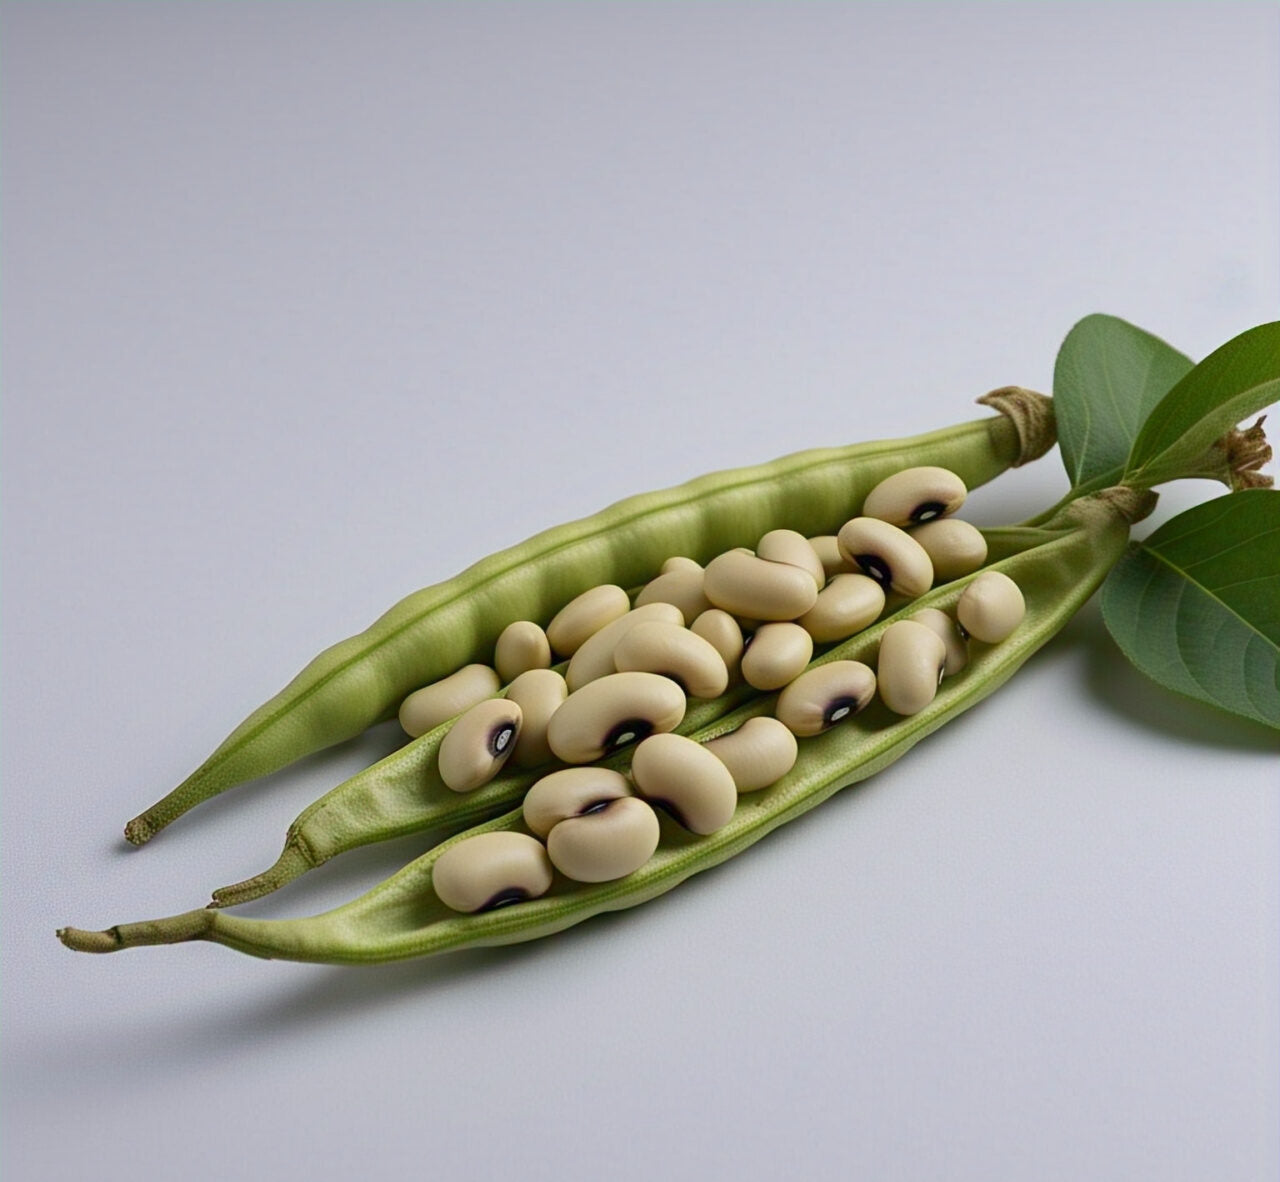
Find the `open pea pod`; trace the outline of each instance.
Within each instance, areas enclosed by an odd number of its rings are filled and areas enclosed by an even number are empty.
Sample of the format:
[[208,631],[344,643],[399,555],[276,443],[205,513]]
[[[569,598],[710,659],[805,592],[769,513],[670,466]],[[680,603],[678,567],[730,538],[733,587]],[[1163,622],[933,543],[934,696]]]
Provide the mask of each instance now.
[[[208,908],[154,921],[122,925],[100,932],[63,928],[58,935],[69,948],[104,953],[138,945],[209,940],[261,957],[335,963],[367,963],[396,960],[464,947],[519,942],[562,930],[600,912],[627,908],[662,894],[686,878],[743,851],[774,828],[806,812],[840,789],[885,767],[934,730],[995,690],[1072,617],[1123,553],[1131,522],[1149,513],[1155,494],[1130,490],[1108,490],[1073,504],[1039,534],[1043,542],[986,567],[1006,572],[1022,588],[1027,614],[1014,634],[998,645],[975,644],[967,668],[943,683],[932,703],[919,713],[903,719],[877,703],[824,734],[803,740],[794,769],[770,788],[740,797],[732,821],[710,836],[696,836],[664,819],[659,849],[643,867],[625,878],[602,884],[579,884],[557,876],[548,895],[494,911],[464,915],[448,910],[432,890],[432,869],[440,854],[467,836],[497,830],[526,832],[519,809],[444,842],[356,900],[316,917],[284,920],[251,919]],[[857,659],[874,665],[881,635],[892,620],[887,619],[827,653],[819,660]],[[750,717],[772,711],[775,695],[762,695],[693,735],[705,741],[736,728]],[[969,581],[966,577],[934,590],[910,606],[951,608]]]
[[[213,891],[213,906],[237,905],[268,894],[339,854],[367,845],[434,829],[455,832],[513,808],[537,779],[564,765],[557,762],[531,769],[507,769],[481,788],[463,795],[449,789],[440,777],[437,764],[439,744],[452,725],[451,719],[335,787],[304,810],[289,827],[281,855],[269,869],[241,882]],[[698,736],[760,692],[740,683],[716,699],[691,702],[677,733]],[[1037,528],[1007,527],[984,530],[989,562],[996,562],[1046,542],[1046,531]],[[628,752],[609,760],[608,765],[626,769]],[[928,601],[912,601],[902,610],[908,614]]]
[[392,717],[407,694],[472,662],[490,660],[498,635],[508,623],[521,619],[544,621],[573,596],[602,582],[628,586],[651,579],[668,556],[681,553],[701,561],[739,545],[751,545],[767,531],[785,526],[810,534],[834,532],[861,504],[866,492],[887,475],[911,465],[938,465],[956,472],[971,488],[1044,453],[1054,444],[1052,405],[1043,395],[1010,387],[980,398],[1000,414],[911,438],[805,451],[766,464],[707,475],[671,489],[628,498],[593,516],[543,532],[525,542],[484,559],[453,578],[408,596],[359,634],[326,649],[277,694],[243,721],[199,768],[171,793],[126,824],[126,839],[140,845],[191,808],[233,786],[277,770],[310,753],[354,737],[376,722]]

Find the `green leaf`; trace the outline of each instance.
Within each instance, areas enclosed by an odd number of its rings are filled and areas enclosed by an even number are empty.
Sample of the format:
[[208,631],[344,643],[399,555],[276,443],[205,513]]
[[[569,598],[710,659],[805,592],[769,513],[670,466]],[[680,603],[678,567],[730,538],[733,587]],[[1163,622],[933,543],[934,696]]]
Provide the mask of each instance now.
[[1280,320],[1245,331],[1213,352],[1177,383],[1151,412],[1133,444],[1124,472],[1125,483],[1149,488],[1172,479],[1202,474],[1206,453],[1230,428],[1280,398]]
[[1280,491],[1258,489],[1225,495],[1186,511],[1131,548],[1112,571],[1103,587],[1102,606],[1106,625],[1132,664],[1165,687],[1280,729]]
[[1060,348],[1055,365],[1053,392],[1061,454],[1074,489],[1100,489],[1119,482],[1132,446],[1149,412],[1192,369],[1193,361],[1158,338],[1119,318],[1097,314],[1084,318],[1071,329]]

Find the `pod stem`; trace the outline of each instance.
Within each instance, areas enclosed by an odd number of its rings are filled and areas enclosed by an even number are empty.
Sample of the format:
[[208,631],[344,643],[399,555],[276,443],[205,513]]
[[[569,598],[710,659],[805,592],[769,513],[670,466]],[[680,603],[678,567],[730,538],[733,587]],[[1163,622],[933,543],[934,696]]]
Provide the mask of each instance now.
[[118,925],[103,931],[90,931],[70,927],[58,929],[57,935],[64,945],[72,950],[97,953],[113,952],[126,948],[147,945],[177,943],[207,938],[213,929],[215,913],[206,908],[156,920]]
[[296,834],[290,836],[277,861],[265,871],[238,883],[213,890],[209,908],[219,908],[241,904],[269,894],[304,874],[309,870],[321,864],[322,859],[316,859],[304,841]]
[[1057,441],[1056,422],[1052,398],[1021,386],[1008,386],[994,390],[976,399],[978,404],[991,407],[1010,419],[1015,429],[1019,444],[1019,455],[1013,462],[1013,467],[1019,467],[1046,454]]

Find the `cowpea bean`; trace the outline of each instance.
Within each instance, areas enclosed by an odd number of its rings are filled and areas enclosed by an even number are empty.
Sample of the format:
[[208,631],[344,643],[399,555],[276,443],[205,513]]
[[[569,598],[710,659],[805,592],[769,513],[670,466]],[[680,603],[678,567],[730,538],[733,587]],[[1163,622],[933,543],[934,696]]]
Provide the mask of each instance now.
[[640,741],[651,734],[672,731],[681,721],[685,708],[685,695],[674,681],[654,673],[629,671],[615,673],[595,680],[570,694],[549,721],[547,736],[552,752],[564,762],[578,764],[591,762],[620,747]]
[[777,719],[767,716],[748,718],[738,729],[705,742],[705,748],[723,762],[729,771],[739,794],[753,792],[771,786],[789,772],[795,764],[798,754],[796,735]]
[[441,741],[439,752],[440,776],[446,786],[456,792],[469,792],[492,780],[514,751],[523,716],[520,706],[513,701],[499,698],[486,700],[474,706],[460,716]]
[[564,820],[597,811],[613,801],[632,795],[630,783],[625,776],[614,770],[595,766],[567,768],[542,777],[528,791],[521,806],[525,824],[538,837],[546,839],[555,827]]
[[876,676],[866,664],[855,660],[837,660],[818,665],[803,673],[782,690],[775,707],[776,718],[795,736],[806,737],[816,735],[859,713],[873,698],[877,683]]
[[946,612],[933,608],[927,608],[912,614],[909,618],[913,621],[924,625],[936,633],[943,642],[946,652],[944,676],[951,676],[963,670],[968,662],[968,646],[956,623]]
[[630,611],[631,605],[628,595],[622,587],[612,584],[602,584],[584,591],[559,610],[547,626],[546,633],[552,649],[562,657],[571,657],[587,639]]
[[876,518],[864,516],[849,520],[837,534],[842,553],[864,573],[885,588],[915,599],[929,590],[933,581],[933,569],[927,553],[908,533],[894,525]]
[[933,701],[942,679],[946,660],[946,647],[940,637],[926,625],[908,619],[894,622],[885,632],[881,640],[876,674],[878,691],[881,699],[888,708],[899,715],[916,715]]
[[837,534],[826,534],[812,537],[808,539],[823,566],[825,576],[828,580],[841,573],[854,573],[856,568],[840,551]]
[[652,804],[671,814],[677,822],[694,833],[705,836],[715,832],[729,822],[735,811],[738,793],[731,773],[722,761],[696,741],[674,734],[658,734],[647,738],[637,746],[632,759],[631,774],[639,794]]
[[562,675],[551,669],[531,669],[517,676],[507,688],[506,698],[520,707],[523,718],[515,746],[510,758],[514,766],[523,768],[536,767],[549,761],[552,756],[547,740],[547,728],[551,717],[568,696],[567,683]]
[[779,689],[801,673],[813,655],[813,639],[805,629],[792,622],[772,622],[763,625],[755,632],[742,657],[741,670],[744,680],[754,688],[766,691]]
[[725,664],[728,675],[731,679],[739,675],[741,657],[744,650],[744,640],[742,630],[733,616],[721,609],[713,608],[700,614],[689,626],[690,631],[708,641],[716,650]]
[[797,623],[806,630],[815,642],[820,644],[845,639],[871,624],[879,617],[885,605],[885,594],[880,584],[868,576],[860,574],[837,574],[819,594],[815,606],[798,619]]
[[542,896],[551,888],[554,872],[546,850],[535,838],[517,832],[492,832],[465,838],[443,851],[433,866],[431,881],[436,895],[447,908],[464,913],[477,913]]
[[703,571],[701,564],[689,557],[677,555],[666,559],[662,564],[659,571],[660,574],[667,574],[678,570]]
[[935,582],[947,581],[970,573],[980,568],[986,561],[988,550],[986,539],[976,527],[958,518],[945,518],[914,527],[909,534],[925,551],[931,561]]
[[988,643],[997,643],[1008,637],[1022,621],[1025,610],[1025,600],[1016,582],[1003,572],[993,570],[983,572],[965,587],[956,605],[957,619],[967,634],[975,639]]
[[774,562],[736,550],[721,554],[708,563],[705,571],[704,592],[712,604],[737,616],[767,621],[793,620],[811,608],[817,597],[817,587],[811,574],[804,569],[785,563]]
[[652,857],[660,838],[659,822],[651,806],[637,797],[628,795],[611,801],[599,809],[562,821],[553,828],[547,837],[547,851],[553,865],[568,878],[581,883],[611,882],[638,871]]
[[776,529],[765,534],[759,541],[756,548],[756,555],[761,559],[788,564],[809,571],[819,589],[825,584],[826,576],[823,563],[802,533],[789,529]]
[[[1018,644],[978,647],[965,677],[946,680],[932,703],[916,715],[882,725],[838,727],[801,744],[796,766],[779,784],[743,801],[728,825],[704,839],[663,843],[626,884],[551,890],[543,898],[461,920],[430,900],[430,875],[443,848],[432,849],[364,895],[322,915],[282,920],[259,919],[207,908],[100,931],[65,928],[58,933],[65,946],[82,951],[107,952],[145,945],[205,940],[259,956],[328,963],[384,962],[466,947],[518,942],[551,934],[600,913],[642,903],[742,851],[777,827],[817,806],[841,788],[886,767],[926,735],[993,692],[1074,615],[1126,549],[1130,519],[1138,519],[1154,498],[1108,490],[1111,495],[1082,498],[1059,513],[1046,528],[1019,530],[1018,548],[1002,558],[999,567],[1018,582],[1028,605]],[[892,621],[878,623],[834,650],[835,658],[874,661],[879,642]],[[770,707],[758,699],[716,722],[702,738],[715,738]],[[473,830],[471,834],[524,829],[519,809]],[[919,607],[951,607],[960,588],[944,586],[930,593]]]
[[450,676],[418,690],[406,698],[399,709],[399,722],[409,736],[415,738],[426,733],[474,705],[499,692],[501,682],[496,671],[487,665],[474,664],[465,666]]
[[494,664],[501,682],[509,683],[528,670],[548,669],[552,662],[551,646],[544,630],[535,621],[513,621],[504,629],[495,645]]
[[726,690],[728,682],[727,667],[717,651],[710,643],[688,629],[663,622],[650,622],[636,625],[620,640],[614,651],[615,665],[618,671],[644,671],[659,674],[674,680],[689,697],[702,699],[716,698]]
[[126,826],[126,838],[139,845],[194,806],[237,784],[264,776],[320,748],[345,741],[394,713],[407,694],[491,653],[500,631],[514,619],[546,620],[572,596],[603,582],[632,587],[652,578],[663,560],[675,551],[702,561],[783,525],[811,535],[833,532],[876,483],[905,464],[938,464],[956,472],[972,489],[1014,465],[1042,455],[1055,439],[1050,401],[1028,391],[1001,391],[981,400],[998,414],[913,438],[811,450],[763,465],[715,473],[671,489],[629,498],[591,517],[557,527],[481,561],[458,576],[409,595],[362,632],[323,651],[283,689],[242,722],[188,778]]
[[645,586],[636,597],[636,606],[640,607],[652,603],[667,603],[676,606],[680,611],[684,621],[691,621],[711,606],[704,593],[704,571],[700,566],[693,569],[683,566],[661,574]]
[[905,469],[886,478],[868,493],[863,505],[863,515],[885,521],[902,528],[944,517],[956,511],[968,496],[964,481],[952,471],[936,466],[918,466]]
[[643,622],[660,621],[683,626],[684,620],[679,608],[667,603],[651,603],[634,609],[605,627],[585,641],[569,662],[565,675],[570,692],[575,692],[590,682],[615,672],[614,653],[617,644],[630,629]]

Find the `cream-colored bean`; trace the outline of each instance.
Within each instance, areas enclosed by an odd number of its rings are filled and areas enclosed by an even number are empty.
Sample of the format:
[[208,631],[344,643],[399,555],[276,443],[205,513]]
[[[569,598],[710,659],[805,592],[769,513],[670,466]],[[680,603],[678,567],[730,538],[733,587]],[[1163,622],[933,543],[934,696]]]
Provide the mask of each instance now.
[[699,835],[710,835],[733,819],[738,794],[731,772],[716,755],[694,740],[674,734],[652,735],[637,747],[632,759],[631,774],[639,793],[652,804],[670,813],[680,825]]
[[908,618],[928,627],[942,639],[946,652],[944,676],[951,676],[963,670],[968,662],[968,646],[955,621],[946,613],[938,609],[928,608],[917,612]]
[[616,645],[623,635],[638,623],[649,621],[663,621],[682,626],[684,619],[678,607],[664,603],[653,603],[637,608],[610,624],[587,640],[569,662],[565,675],[571,693],[590,682],[616,672],[613,655]]
[[864,516],[849,520],[838,533],[840,551],[865,574],[886,588],[913,599],[930,590],[933,579],[932,565],[927,554],[917,541],[902,529],[876,518]]
[[810,537],[808,540],[823,565],[825,575],[828,580],[838,574],[856,572],[853,564],[840,553],[837,536],[833,534]]
[[606,584],[591,588],[574,598],[553,617],[546,630],[547,637],[555,653],[562,657],[572,657],[587,639],[630,611],[631,604],[626,592],[619,586]]
[[730,773],[739,794],[756,791],[773,785],[791,770],[798,758],[798,746],[794,734],[775,717],[757,716],[748,720],[735,730],[706,743],[705,747],[723,763]]
[[889,625],[881,638],[877,670],[877,687],[882,701],[893,712],[902,715],[913,715],[924,709],[934,699],[945,668],[946,647],[942,639],[928,626],[911,620],[901,620]]
[[634,795],[611,801],[598,810],[562,821],[553,828],[547,840],[547,851],[551,861],[562,874],[575,881],[591,883],[611,881],[624,877],[643,866],[656,850],[660,834],[658,819],[651,806]]
[[548,739],[552,752],[564,762],[578,764],[592,762],[627,744],[637,742],[651,734],[673,731],[683,718],[686,700],[679,686],[672,680],[654,673],[629,671],[612,674],[592,681],[570,695],[552,717],[548,727]]
[[691,570],[702,571],[702,565],[691,558],[684,556],[672,556],[664,561],[660,568],[660,574],[667,574],[679,570]]
[[645,671],[671,678],[692,698],[707,699],[718,697],[728,686],[728,671],[725,662],[712,644],[688,629],[666,622],[646,622],[631,628],[619,641],[614,651],[614,662],[618,671]]
[[632,795],[631,787],[626,777],[617,771],[592,766],[568,768],[542,777],[526,793],[522,808],[525,825],[539,837],[545,839],[558,824],[565,820],[599,810],[611,801]]
[[914,527],[909,535],[918,542],[928,555],[932,563],[935,583],[958,578],[980,568],[986,561],[988,550],[986,540],[980,531],[970,523],[957,518],[945,518]]
[[652,603],[667,603],[676,606],[680,611],[685,622],[690,621],[711,606],[704,593],[704,572],[702,568],[690,569],[681,567],[660,575],[645,586],[637,596],[635,603],[639,607]]
[[499,698],[485,700],[472,707],[460,716],[442,739],[438,753],[438,768],[442,781],[453,791],[463,793],[471,791],[486,783],[496,775],[514,751],[522,722],[522,710],[514,701]]
[[885,592],[876,581],[863,574],[837,574],[819,594],[815,605],[796,622],[810,634],[817,644],[847,639],[871,624],[880,616],[885,604]]
[[408,735],[415,738],[430,731],[474,705],[497,693],[501,687],[499,676],[493,668],[482,664],[472,664],[463,667],[447,677],[411,693],[403,702],[399,711],[399,722]]
[[519,706],[523,715],[523,720],[510,762],[515,766],[524,768],[540,766],[553,758],[547,739],[547,728],[551,717],[568,696],[567,683],[562,675],[551,669],[534,669],[517,676],[507,688],[506,698]]
[[755,632],[742,657],[741,669],[744,680],[753,687],[765,691],[778,689],[790,682],[803,671],[812,657],[814,641],[807,631],[798,624],[785,622],[772,622],[763,625]]
[[868,666],[858,661],[839,660],[818,665],[799,676],[782,691],[775,708],[776,717],[794,736],[807,737],[818,734],[857,714],[868,705],[875,693],[877,681],[876,676]]
[[698,616],[690,626],[690,631],[708,641],[716,650],[725,664],[730,679],[736,677],[740,670],[740,662],[744,647],[743,632],[734,617],[721,609],[711,608]]
[[553,870],[547,852],[535,838],[518,832],[496,831],[465,838],[443,852],[432,867],[432,886],[440,901],[455,911],[470,913],[485,911],[545,894],[553,882]]
[[924,466],[905,469],[883,480],[868,493],[863,506],[863,515],[880,519],[903,528],[950,515],[964,503],[967,493],[963,480],[953,472],[940,467]]
[[712,604],[737,616],[769,621],[794,620],[811,608],[817,597],[817,587],[810,573],[790,564],[769,561],[750,554],[735,550],[718,555],[708,564],[705,571],[704,592]]
[[1025,600],[1016,583],[1000,571],[987,571],[977,576],[962,592],[956,606],[957,620],[969,636],[987,643],[997,643],[1008,637],[1016,628],[1025,614]]
[[524,672],[531,670],[548,669],[552,663],[552,650],[546,634],[540,626],[532,621],[523,620],[510,623],[500,634],[495,647],[494,662],[497,673],[503,683],[511,682]]
[[765,534],[760,540],[756,549],[757,556],[765,560],[784,563],[806,570],[810,573],[819,589],[825,584],[826,576],[823,563],[804,535],[789,529],[775,529]]

